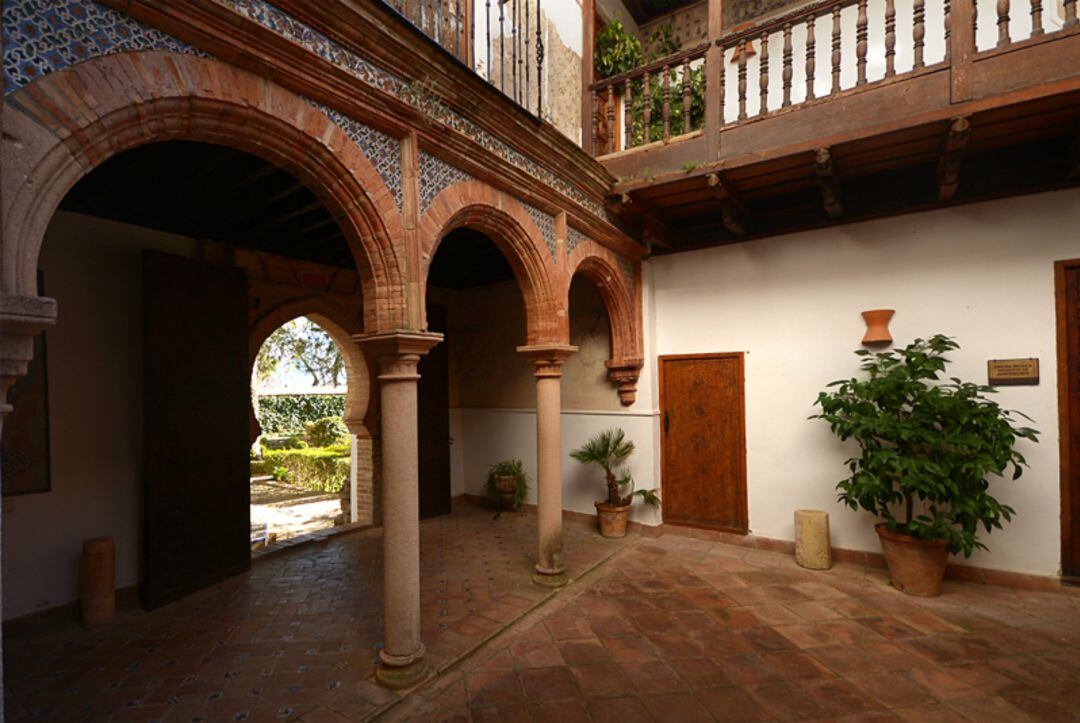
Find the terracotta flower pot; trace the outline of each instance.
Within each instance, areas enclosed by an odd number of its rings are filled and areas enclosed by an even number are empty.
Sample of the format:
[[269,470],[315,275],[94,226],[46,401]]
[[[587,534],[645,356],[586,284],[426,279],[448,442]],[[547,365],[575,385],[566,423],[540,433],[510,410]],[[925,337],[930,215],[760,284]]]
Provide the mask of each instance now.
[[892,585],[899,590],[911,595],[929,597],[938,596],[947,564],[948,556],[947,542],[940,540],[929,541],[917,539],[902,533],[889,531],[887,524],[879,523],[875,527],[882,545]]
[[617,506],[609,504],[605,501],[595,501],[597,512],[600,532],[603,537],[612,538],[623,538],[626,534],[628,517],[631,505]]
[[516,477],[499,475],[495,477],[495,486],[498,492],[505,494],[512,494],[516,492],[517,486]]
[[862,345],[887,345],[893,341],[888,325],[896,311],[889,309],[869,310],[861,313],[867,325],[867,330],[862,340]]

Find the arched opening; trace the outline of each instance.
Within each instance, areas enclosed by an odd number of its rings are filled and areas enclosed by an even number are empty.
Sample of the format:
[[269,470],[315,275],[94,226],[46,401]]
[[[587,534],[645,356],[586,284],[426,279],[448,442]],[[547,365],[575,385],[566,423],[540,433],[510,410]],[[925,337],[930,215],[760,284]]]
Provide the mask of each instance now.
[[357,523],[372,524],[372,479],[370,441],[361,419],[367,400],[367,373],[365,361],[346,331],[325,316],[312,314],[293,318],[274,329],[257,348],[252,370],[252,407],[260,432],[251,449],[251,521],[253,546],[268,546],[331,528]]
[[[3,554],[5,619],[70,604],[78,598],[78,557],[83,540],[106,535],[116,544],[116,589],[142,593],[145,605],[155,606],[246,568],[250,558],[248,458],[250,381],[249,333],[266,312],[293,299],[317,297],[336,313],[342,340],[362,330],[364,269],[358,267],[352,244],[322,198],[289,171],[233,147],[189,140],[143,144],[108,158],[71,188],[48,224],[38,258],[39,293],[58,300],[57,324],[39,337],[41,352],[32,361],[27,395],[12,401],[15,408],[43,410],[21,433],[16,414],[7,419],[3,436],[47,461],[47,473],[6,501]],[[4,473],[5,489],[19,477]]]

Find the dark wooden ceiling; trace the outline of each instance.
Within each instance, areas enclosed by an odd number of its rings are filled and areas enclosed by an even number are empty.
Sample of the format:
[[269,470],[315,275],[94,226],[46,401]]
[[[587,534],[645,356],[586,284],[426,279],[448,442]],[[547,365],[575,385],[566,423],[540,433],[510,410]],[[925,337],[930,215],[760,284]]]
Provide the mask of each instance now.
[[1080,93],[1070,93],[971,114],[969,137],[957,159],[958,182],[951,197],[943,196],[943,161],[951,124],[947,119],[830,147],[839,206],[829,213],[813,150],[717,172],[726,194],[718,194],[705,176],[689,177],[634,190],[624,218],[632,219],[643,207],[669,230],[653,252],[661,254],[921,210],[1071,186],[1080,183]]
[[449,233],[439,246],[430,266],[428,280],[428,287],[452,290],[460,290],[508,280],[514,278],[513,270],[503,254],[487,236],[470,228],[459,228]]
[[242,151],[207,143],[176,141],[150,144],[113,156],[80,181],[61,202],[62,209],[163,231],[346,268],[355,268],[354,260],[338,224],[315,194],[288,172]]
[[636,22],[640,24],[645,23],[683,7],[691,5],[700,0],[624,0],[623,4],[630,13]]

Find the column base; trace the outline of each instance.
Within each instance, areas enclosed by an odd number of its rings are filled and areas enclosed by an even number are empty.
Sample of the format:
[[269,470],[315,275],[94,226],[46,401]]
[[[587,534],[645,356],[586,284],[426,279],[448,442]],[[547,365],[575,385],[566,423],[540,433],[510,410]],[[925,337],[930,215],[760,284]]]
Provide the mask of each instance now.
[[375,674],[376,682],[382,686],[394,690],[403,690],[413,688],[427,680],[434,671],[425,661],[420,660],[406,666],[391,666],[384,663],[377,668]]
[[550,572],[541,571],[537,565],[537,570],[532,576],[532,581],[536,584],[548,588],[558,588],[564,586],[570,581],[564,571]]

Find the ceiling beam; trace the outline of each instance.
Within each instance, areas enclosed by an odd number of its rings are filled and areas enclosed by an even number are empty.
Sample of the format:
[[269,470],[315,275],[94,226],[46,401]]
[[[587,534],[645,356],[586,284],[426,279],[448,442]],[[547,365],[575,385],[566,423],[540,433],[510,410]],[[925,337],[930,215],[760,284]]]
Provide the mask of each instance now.
[[830,148],[824,147],[817,149],[815,156],[815,171],[825,210],[831,219],[840,219],[844,214],[841,196],[841,187],[839,177],[833,159]]
[[749,234],[752,225],[750,216],[745,206],[739,198],[736,189],[718,173],[710,173],[707,177],[707,186],[711,194],[720,202],[723,224],[728,231],[738,236]]
[[951,200],[956,193],[959,183],[961,166],[965,150],[971,134],[970,122],[966,116],[961,116],[952,119],[939,161],[937,174],[938,190],[938,199],[943,202]]
[[643,239],[646,243],[666,248],[670,247],[671,230],[667,223],[661,217],[655,205],[646,200],[639,197],[634,197],[628,193],[622,193],[607,197],[608,209],[617,215],[639,219],[642,223],[642,231]]

